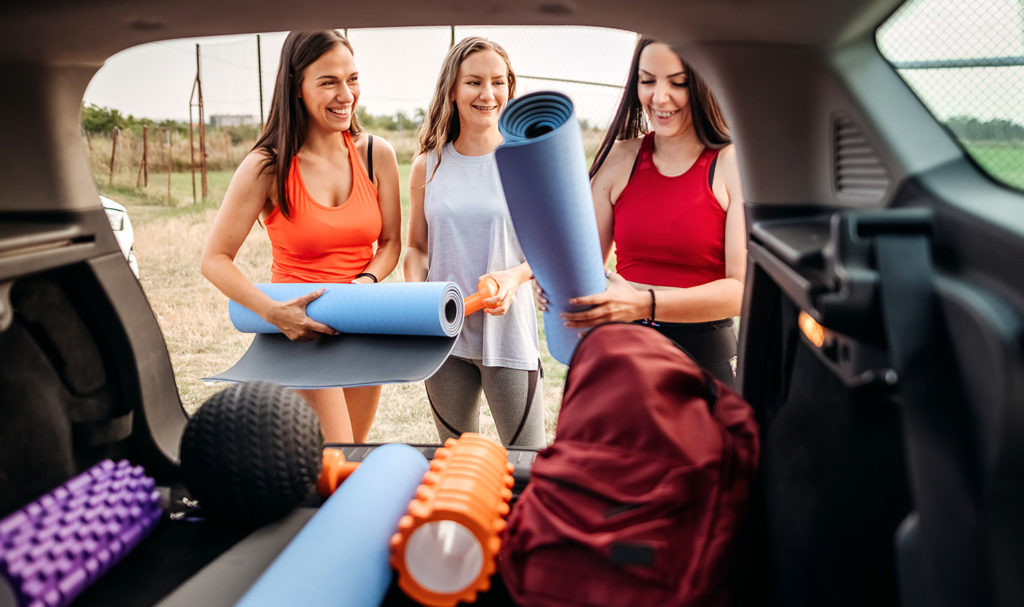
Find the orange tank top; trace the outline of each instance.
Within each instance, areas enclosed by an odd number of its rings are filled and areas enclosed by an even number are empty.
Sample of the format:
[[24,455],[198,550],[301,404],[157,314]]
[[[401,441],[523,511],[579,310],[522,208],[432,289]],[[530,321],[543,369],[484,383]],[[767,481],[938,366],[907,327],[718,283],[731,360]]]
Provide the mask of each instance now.
[[311,197],[302,179],[298,156],[292,159],[286,185],[286,191],[291,211],[288,219],[276,207],[264,220],[272,247],[272,282],[329,282],[348,283],[364,270],[373,255],[382,227],[377,188],[368,177],[349,133],[344,131],[343,138],[348,151],[353,178],[352,189],[346,201],[335,207],[324,206]]

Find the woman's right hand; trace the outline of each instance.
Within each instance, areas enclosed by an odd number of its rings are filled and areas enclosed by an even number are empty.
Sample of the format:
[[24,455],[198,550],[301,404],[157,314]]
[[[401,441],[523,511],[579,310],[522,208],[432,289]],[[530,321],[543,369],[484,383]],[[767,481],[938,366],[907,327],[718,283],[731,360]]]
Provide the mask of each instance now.
[[534,277],[534,283],[533,287],[536,306],[538,310],[543,312],[547,311],[549,302],[546,293],[537,280]]
[[336,335],[340,333],[327,325],[314,320],[306,314],[306,309],[309,304],[324,294],[326,290],[322,288],[308,294],[283,302],[279,302],[271,308],[267,315],[266,320],[280,329],[283,334],[293,341],[308,341],[319,338],[323,335]]

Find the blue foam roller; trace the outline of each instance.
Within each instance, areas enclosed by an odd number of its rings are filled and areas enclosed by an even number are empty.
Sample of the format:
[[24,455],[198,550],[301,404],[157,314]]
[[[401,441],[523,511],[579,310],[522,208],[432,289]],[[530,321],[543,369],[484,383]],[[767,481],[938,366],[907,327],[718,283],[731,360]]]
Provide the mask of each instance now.
[[[276,283],[255,285],[275,301],[287,301],[325,287],[326,292],[307,306],[306,312],[309,317],[344,333],[403,335],[432,335],[454,337],[461,331],[463,319],[463,301],[461,292],[454,282],[420,282],[416,283],[351,284],[307,283]],[[232,300],[229,304],[229,314],[232,322],[239,331],[257,333],[278,333],[279,329],[255,313]]]
[[503,188],[518,240],[539,284],[545,289],[549,302],[544,321],[548,350],[557,361],[568,364],[579,338],[580,330],[565,327],[559,315],[564,312],[584,309],[567,303],[570,298],[603,292],[606,284],[592,197],[580,130],[571,99],[558,92],[535,92],[515,99],[508,104],[499,119],[499,128],[505,140],[495,153]]
[[343,605],[347,607],[378,606],[385,597],[391,578],[389,542],[428,468],[427,460],[418,450],[407,445],[394,444],[376,447],[294,538],[237,604],[243,607],[298,605],[313,607]]

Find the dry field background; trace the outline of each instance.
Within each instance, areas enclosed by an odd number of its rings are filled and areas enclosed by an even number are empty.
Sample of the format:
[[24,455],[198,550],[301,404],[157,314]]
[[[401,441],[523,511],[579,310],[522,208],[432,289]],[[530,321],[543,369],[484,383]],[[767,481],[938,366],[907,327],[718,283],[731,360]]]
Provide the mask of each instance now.
[[[140,267],[141,283],[160,324],[171,358],[183,406],[191,414],[212,394],[222,389],[225,385],[203,382],[202,377],[221,371],[235,362],[247,348],[252,337],[234,331],[228,319],[226,298],[200,275],[199,266],[201,249],[217,209],[213,202],[194,205],[170,206],[163,200],[166,184],[160,184],[153,194],[124,187],[100,187],[101,191],[128,207],[135,232],[135,247]],[[437,438],[422,382],[408,384],[393,384],[384,386],[379,411],[369,438],[370,442],[436,442]],[[256,224],[238,255],[237,264],[253,282],[269,282],[270,246],[264,229]],[[566,368],[552,359],[543,348],[545,414],[549,442],[552,438]],[[211,200],[220,200],[230,178],[230,171],[210,173]],[[172,175],[175,192],[181,191],[183,200],[191,197],[191,180],[188,174]],[[481,401],[481,432],[497,438],[487,405]],[[408,165],[401,165],[403,192],[407,190]],[[389,280],[401,280],[401,262]],[[407,217],[404,199],[403,217]]]

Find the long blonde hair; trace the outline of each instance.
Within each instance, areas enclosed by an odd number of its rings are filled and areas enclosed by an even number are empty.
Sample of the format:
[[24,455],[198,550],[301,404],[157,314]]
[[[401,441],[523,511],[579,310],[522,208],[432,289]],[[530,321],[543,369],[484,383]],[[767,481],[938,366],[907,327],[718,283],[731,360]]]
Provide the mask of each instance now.
[[479,36],[471,36],[462,40],[450,48],[444,60],[425,119],[419,131],[419,153],[437,152],[438,161],[434,169],[435,174],[441,160],[441,153],[444,145],[457,139],[460,132],[460,123],[458,111],[452,98],[457,81],[460,67],[467,57],[474,53],[487,50],[497,53],[505,62],[507,69],[509,99],[514,98],[516,78],[507,53],[499,44]]

